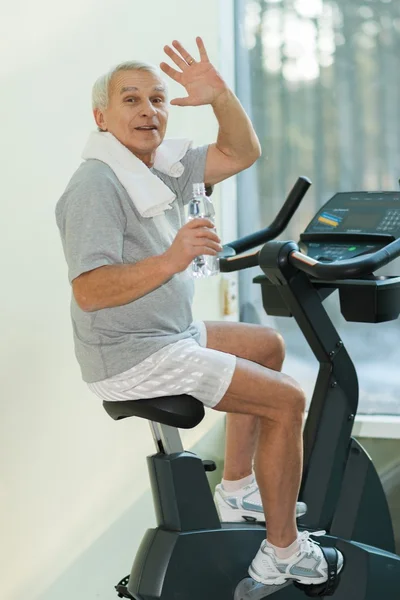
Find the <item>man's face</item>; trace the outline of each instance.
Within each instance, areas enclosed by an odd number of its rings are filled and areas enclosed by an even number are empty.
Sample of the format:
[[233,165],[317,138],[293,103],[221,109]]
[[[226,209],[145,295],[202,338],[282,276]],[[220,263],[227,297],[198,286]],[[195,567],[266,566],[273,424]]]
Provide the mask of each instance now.
[[94,113],[96,121],[100,128],[111,133],[138,158],[148,166],[153,166],[155,151],[162,141],[165,135],[168,116],[167,102],[165,85],[156,75],[147,71],[138,70],[136,71],[118,71],[110,83],[108,107],[104,110],[96,109]]

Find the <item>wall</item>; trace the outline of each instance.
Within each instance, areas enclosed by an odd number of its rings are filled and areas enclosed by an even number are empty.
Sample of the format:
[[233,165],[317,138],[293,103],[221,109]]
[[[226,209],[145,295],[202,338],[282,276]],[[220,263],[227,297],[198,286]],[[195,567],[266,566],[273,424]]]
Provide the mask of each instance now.
[[[0,427],[1,485],[0,500],[1,575],[0,596],[8,600],[43,599],[61,600],[67,597],[63,583],[68,579],[73,600],[114,598],[113,589],[96,583],[96,593],[89,591],[97,576],[114,584],[114,572],[107,570],[108,560],[114,560],[115,576],[129,570],[132,554],[145,528],[152,522],[144,457],[154,449],[146,422],[113,423],[101,408],[98,399],[87,391],[74,358],[69,313],[70,290],[61,245],[54,218],[54,205],[80,161],[80,152],[93,125],[90,107],[90,89],[95,78],[113,64],[128,59],[141,59],[157,63],[164,59],[162,47],[177,37],[196,56],[195,35],[203,35],[210,57],[219,65],[218,2],[207,0],[197,3],[180,0],[154,0],[150,4],[131,0],[74,0],[63,2],[21,0],[14,4],[2,2],[2,61],[0,65],[2,118],[2,178],[0,239],[2,260],[2,293],[0,297],[1,333],[0,357],[2,417]],[[210,107],[175,108],[171,110],[169,136],[192,137],[197,145],[213,140],[217,127]],[[219,282],[214,280],[203,285],[196,296],[195,314],[196,318],[219,318]],[[214,415],[207,415],[203,433],[218,421]],[[170,96],[182,95],[177,85],[172,82]],[[196,440],[189,431],[185,439],[188,447]],[[118,534],[126,534],[119,545]]]
[[[91,544],[81,552],[73,562],[67,566],[55,580],[40,596],[40,600],[63,600],[100,598],[104,600],[116,600],[116,595],[113,586],[123,578],[130,573],[133,559],[145,529],[156,525],[152,512],[152,500],[150,490],[143,486],[143,490],[111,524],[108,529],[104,528],[98,537],[92,540]],[[210,485],[214,485],[221,476],[224,434],[223,420],[219,419],[214,428],[202,434],[194,445],[192,449],[203,458],[214,460],[217,465],[217,471],[209,474]]]

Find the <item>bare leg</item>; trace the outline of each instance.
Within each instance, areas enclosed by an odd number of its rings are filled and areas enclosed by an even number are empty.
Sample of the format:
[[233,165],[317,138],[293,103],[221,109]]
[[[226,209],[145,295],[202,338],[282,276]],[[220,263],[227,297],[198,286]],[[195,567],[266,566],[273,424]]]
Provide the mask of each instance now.
[[[281,371],[285,353],[283,339],[276,331],[270,328],[250,324],[221,322],[206,322],[207,336],[207,347],[221,351],[233,354],[274,370]],[[251,474],[257,445],[259,428],[259,416],[227,413],[226,422],[226,438],[224,468],[223,475],[224,479],[233,481],[241,479]]]
[[252,415],[245,415],[241,414],[227,413],[226,427],[225,457],[224,462],[223,479],[230,481],[236,481],[246,477],[252,473],[253,469],[253,462],[257,445],[259,426],[259,418]]
[[[249,360],[238,358],[237,365],[231,384],[216,410],[239,415],[231,428],[231,435],[240,431],[240,416],[253,417],[241,421],[248,426],[243,428],[240,445],[246,452],[246,456],[241,458],[236,450],[237,440],[229,439],[227,448],[228,462],[230,459],[229,473],[233,473],[237,479],[249,468],[249,458],[254,448],[254,417],[258,417],[260,422],[258,440],[255,458],[255,470],[267,520],[268,540],[277,547],[286,547],[293,543],[297,536],[295,509],[300,483],[302,467],[302,426],[305,404],[304,393],[296,382],[287,376]],[[223,338],[228,338],[228,327],[239,327],[243,324],[214,324],[220,327],[219,332],[220,340],[217,349],[239,355],[232,347],[223,349]],[[211,334],[207,344],[210,348],[217,337],[212,337],[213,325],[207,324],[207,331]],[[242,354],[245,350],[245,346],[237,340],[238,330],[232,333],[236,338],[236,346]],[[222,325],[226,330],[221,338]],[[254,345],[255,328],[252,333]]]

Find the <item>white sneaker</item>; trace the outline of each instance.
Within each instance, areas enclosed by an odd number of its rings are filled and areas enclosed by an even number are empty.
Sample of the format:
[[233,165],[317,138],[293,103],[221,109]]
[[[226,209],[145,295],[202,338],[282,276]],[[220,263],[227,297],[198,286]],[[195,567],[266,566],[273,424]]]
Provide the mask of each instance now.
[[[280,585],[291,579],[303,584],[312,585],[323,583],[328,580],[328,566],[319,544],[315,541],[309,538],[310,535],[315,536],[325,535],[325,531],[313,532],[315,533],[303,532],[298,537],[299,549],[294,555],[287,559],[279,559],[276,555],[274,549],[267,544],[265,539],[250,566],[248,572],[252,579],[265,585]],[[342,553],[337,549],[338,557],[337,574],[342,570],[344,561]]]
[[[265,522],[265,518],[259,489],[255,478],[253,482],[246,486],[241,490],[237,492],[227,492],[223,489],[222,484],[218,484],[215,489],[214,499],[221,522],[240,522],[244,520],[253,520]],[[296,518],[305,515],[307,511],[307,507],[305,503],[301,502],[297,502],[296,507]]]

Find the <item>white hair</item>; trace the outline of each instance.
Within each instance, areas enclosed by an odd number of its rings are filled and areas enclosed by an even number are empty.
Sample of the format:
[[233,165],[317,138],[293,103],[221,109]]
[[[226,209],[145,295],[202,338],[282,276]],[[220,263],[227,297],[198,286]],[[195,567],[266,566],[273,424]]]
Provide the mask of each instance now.
[[144,62],[134,61],[127,61],[117,65],[112,68],[105,74],[99,77],[94,84],[92,90],[92,108],[93,110],[97,108],[103,110],[107,108],[109,100],[109,93],[110,85],[115,74],[121,71],[147,71],[157,76],[163,83],[163,84],[167,90],[167,84],[161,75],[161,71],[155,66]]

